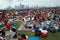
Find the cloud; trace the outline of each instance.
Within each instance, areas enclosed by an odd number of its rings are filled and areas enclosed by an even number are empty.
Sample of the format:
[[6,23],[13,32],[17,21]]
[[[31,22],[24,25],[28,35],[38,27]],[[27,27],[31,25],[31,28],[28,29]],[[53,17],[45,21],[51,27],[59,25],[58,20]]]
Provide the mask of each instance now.
[[8,7],[10,4],[13,8],[15,5],[19,5],[21,3],[22,4],[31,6],[38,5],[41,7],[42,6],[51,7],[49,6],[53,7],[56,6],[60,6],[60,0],[0,0],[0,9],[2,9]]
[[52,6],[50,7],[57,6],[56,3],[59,1],[53,0],[40,0],[39,3],[40,5],[38,6],[45,6],[49,7]]
[[6,8],[9,4],[10,3],[4,0],[0,0],[0,9]]
[[0,0],[0,9],[2,9],[7,8],[10,4],[13,8],[15,5],[19,5],[22,0]]
[[24,1],[20,3],[31,6],[36,5],[38,4],[38,0],[24,0]]

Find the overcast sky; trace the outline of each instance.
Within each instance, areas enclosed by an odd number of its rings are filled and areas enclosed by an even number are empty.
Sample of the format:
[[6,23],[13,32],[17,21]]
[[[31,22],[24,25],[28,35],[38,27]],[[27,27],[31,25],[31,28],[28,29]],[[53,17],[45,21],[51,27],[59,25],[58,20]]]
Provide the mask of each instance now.
[[22,4],[31,6],[38,5],[41,7],[41,6],[52,7],[56,6],[60,6],[60,0],[0,0],[0,9],[2,9],[8,7],[10,4],[13,8],[15,5],[19,5],[21,3]]

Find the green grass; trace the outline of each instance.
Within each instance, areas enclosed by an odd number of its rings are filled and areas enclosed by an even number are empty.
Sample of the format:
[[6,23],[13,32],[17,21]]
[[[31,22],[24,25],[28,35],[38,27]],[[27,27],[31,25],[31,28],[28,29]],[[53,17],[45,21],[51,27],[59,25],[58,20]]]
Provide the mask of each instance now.
[[29,31],[23,30],[25,31],[21,30],[23,31],[17,31],[18,34],[24,34],[30,36],[28,37],[33,37],[34,35],[35,34],[31,31]]
[[[42,38],[40,35],[39,39],[42,40],[60,40],[60,32],[53,33],[49,32],[47,37],[46,38]],[[23,31],[17,31],[18,34],[24,34],[29,36],[30,37],[34,37],[34,35],[35,33],[31,31],[25,31],[21,30]]]
[[22,23],[22,21],[15,21],[17,22],[14,22],[18,24],[17,29],[19,28]]
[[16,21],[15,23],[19,26],[13,26],[13,25],[10,27],[16,27],[14,28],[18,29],[22,23],[22,21]]
[[40,37],[41,39],[42,40],[60,40],[60,32],[52,33],[49,32],[49,33],[47,37],[48,38],[44,38]]
[[[47,38],[42,38],[40,35],[39,39],[42,40],[60,40],[60,32],[53,33],[49,32]],[[17,30],[17,33],[20,34],[24,34],[29,36],[30,37],[34,37],[34,35],[35,33],[31,31],[25,31],[27,30],[22,31],[24,30],[20,31]],[[18,25],[16,29],[18,29],[22,23],[21,21],[16,21],[16,22]]]

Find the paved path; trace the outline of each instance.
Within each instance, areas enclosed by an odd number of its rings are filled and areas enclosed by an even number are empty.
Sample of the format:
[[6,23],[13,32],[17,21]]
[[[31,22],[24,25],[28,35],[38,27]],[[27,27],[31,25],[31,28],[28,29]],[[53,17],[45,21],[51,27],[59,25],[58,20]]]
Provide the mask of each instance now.
[[23,24],[21,24],[19,28],[17,29],[19,30],[21,30],[25,29]]

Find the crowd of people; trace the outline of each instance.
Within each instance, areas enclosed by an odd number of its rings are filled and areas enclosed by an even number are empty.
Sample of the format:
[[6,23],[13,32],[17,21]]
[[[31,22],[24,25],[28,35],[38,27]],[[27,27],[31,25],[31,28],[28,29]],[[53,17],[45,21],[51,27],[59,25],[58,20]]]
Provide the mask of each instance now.
[[[41,34],[43,38],[44,37],[46,37],[49,32],[55,33],[56,32],[60,31],[60,14],[55,11],[51,12],[53,11],[51,11],[47,13],[46,13],[43,11],[38,14],[35,12],[37,14],[31,15],[30,15],[23,17],[23,22],[22,20],[23,24],[22,23],[23,27],[22,25],[20,30],[32,30],[32,32],[35,32],[36,30],[40,32],[40,36]],[[36,31],[36,33],[37,33],[37,32]],[[46,36],[44,36],[44,35],[45,35]]]
[[57,31],[60,25],[60,17],[59,13],[53,12],[46,13],[42,12],[42,13],[34,15],[27,16],[23,17],[23,21],[22,19],[23,25],[26,27],[24,28],[28,28],[28,27],[34,30],[36,30],[33,28],[37,27],[41,28],[46,27],[46,30],[50,29],[52,27],[56,29],[56,31]]
[[21,21],[23,22],[21,28],[20,26],[20,30],[32,30],[32,32],[35,32],[35,36],[37,36],[41,35],[43,37],[47,37],[49,32],[55,33],[56,32],[60,32],[60,16],[59,12],[54,11],[50,11],[47,13],[46,14],[44,11],[40,12],[37,14],[35,11],[34,13],[36,14],[30,13],[34,15],[30,15],[28,13],[28,16],[23,17],[22,15],[23,20]]
[[[3,40],[9,40],[15,38],[13,37],[17,37],[17,33],[16,30],[18,30],[13,27],[10,26],[13,25],[17,19],[17,18],[21,21],[22,21],[22,25],[21,23],[22,27],[21,25],[19,30],[32,30],[32,32],[35,32],[35,36],[37,36],[41,35],[43,37],[47,37],[48,33],[50,32],[55,33],[56,32],[60,32],[60,13],[58,11],[58,13],[55,11],[51,12],[53,11],[51,11],[47,13],[46,13],[43,11],[42,11],[38,13],[36,12],[33,13],[35,14],[31,13],[30,15],[30,11],[27,15],[28,16],[24,16],[20,15],[15,18],[8,18],[8,20],[0,21],[0,38],[1,40],[5,39]],[[24,40],[22,39],[27,40],[28,40],[28,36],[27,36],[23,34],[22,35],[18,34],[18,40]],[[9,17],[8,14],[7,17]],[[21,18],[22,20],[20,20]],[[16,16],[16,15],[15,14],[15,16]],[[1,16],[0,15],[0,17],[1,17]],[[4,17],[3,18],[4,20]],[[0,18],[0,20],[1,20],[1,19]],[[16,26],[17,26],[17,25],[16,24]],[[2,39],[2,38],[3,38],[4,39]]]

